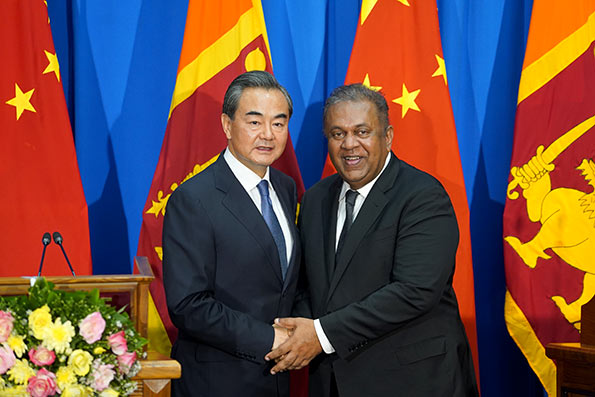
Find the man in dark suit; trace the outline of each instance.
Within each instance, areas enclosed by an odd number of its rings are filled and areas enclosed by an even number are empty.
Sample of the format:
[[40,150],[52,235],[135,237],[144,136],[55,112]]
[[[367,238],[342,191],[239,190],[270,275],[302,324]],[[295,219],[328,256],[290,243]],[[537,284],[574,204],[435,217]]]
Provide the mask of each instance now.
[[163,228],[164,284],[168,308],[172,321],[180,332],[171,355],[182,364],[182,378],[173,382],[173,395],[190,397],[261,396],[289,396],[289,376],[278,378],[269,374],[270,364],[264,361],[265,354],[287,338],[287,330],[272,326],[274,317],[289,315],[293,304],[300,258],[299,238],[295,224],[297,200],[295,183],[291,178],[269,166],[283,153],[288,137],[288,122],[292,112],[291,98],[285,89],[267,72],[255,71],[242,74],[231,83],[225,95],[221,120],[228,142],[227,148],[212,165],[177,188],[169,199]]
[[394,132],[388,121],[388,106],[382,95],[358,84],[337,88],[326,101],[324,113],[324,131],[327,138],[330,158],[338,173],[319,182],[304,195],[299,222],[303,248],[303,272],[309,294],[296,303],[295,313],[308,318],[277,319],[276,323],[292,330],[293,335],[282,345],[267,355],[267,359],[277,361],[272,373],[300,368],[310,362],[310,396],[372,397],[401,396],[474,396],[478,394],[470,351],[452,284],[458,240],[458,229],[454,211],[447,193],[436,179],[398,159],[390,150]]

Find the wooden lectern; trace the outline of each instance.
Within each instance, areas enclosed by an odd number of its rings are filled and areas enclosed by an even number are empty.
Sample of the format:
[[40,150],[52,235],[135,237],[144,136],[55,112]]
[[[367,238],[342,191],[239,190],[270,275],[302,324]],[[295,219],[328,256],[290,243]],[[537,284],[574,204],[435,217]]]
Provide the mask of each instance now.
[[[111,298],[113,306],[120,307],[127,305],[127,311],[137,330],[143,337],[147,337],[148,303],[149,285],[155,279],[147,257],[135,257],[135,264],[138,274],[122,275],[109,275],[44,277],[55,285],[55,288],[61,290],[91,290],[97,288],[101,296]],[[147,352],[147,358],[140,360],[141,370],[134,379],[138,381],[137,390],[131,395],[137,397],[166,397],[170,396],[171,379],[179,378],[181,374],[181,368],[178,362],[155,352]],[[0,295],[5,296],[26,295],[30,286],[30,279],[19,277],[0,278]]]
[[581,309],[581,326],[580,343],[551,343],[546,346],[546,355],[550,358],[555,361],[557,369],[557,396],[595,396],[595,297],[591,301],[583,305]]

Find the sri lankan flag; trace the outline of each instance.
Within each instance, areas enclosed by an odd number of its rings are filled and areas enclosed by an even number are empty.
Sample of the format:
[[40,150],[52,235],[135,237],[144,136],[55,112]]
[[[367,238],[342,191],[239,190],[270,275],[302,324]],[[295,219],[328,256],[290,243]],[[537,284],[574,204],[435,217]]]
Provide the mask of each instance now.
[[[92,274],[87,207],[78,168],[73,138],[46,6],[43,0],[1,0],[0,5],[0,51],[2,58],[0,65],[0,128],[2,140],[0,147],[0,182],[2,186],[0,197],[1,218],[0,233],[2,240],[0,247],[0,276],[33,276],[38,274],[42,249],[42,237],[45,232],[59,231],[63,237],[68,256],[77,274]],[[52,243],[47,247],[42,275],[71,275],[59,246]]]
[[556,395],[556,372],[554,363],[545,356],[545,346],[551,342],[578,342],[581,318],[580,307],[595,295],[595,129],[595,2],[588,0],[565,2],[553,0],[535,0],[519,89],[511,170],[503,221],[505,266],[507,289],[505,308],[506,323],[510,334],[524,354],[550,395]]
[[[228,0],[224,1],[190,0],[188,10],[184,38],[169,118],[160,156],[144,211],[138,250],[138,254],[148,257],[156,277],[150,288],[153,300],[149,306],[149,347],[168,355],[177,331],[169,319],[162,283],[162,224],[167,202],[172,192],[183,182],[208,167],[226,146],[227,142],[221,127],[220,118],[224,94],[228,86],[237,75],[252,70],[265,70],[272,72],[266,29],[260,0]],[[284,154],[273,166],[293,177],[301,195],[304,189],[291,141],[289,139]]]
[[[472,351],[477,375],[478,363],[473,273],[470,241],[469,212],[455,127],[448,89],[445,65],[443,57],[436,2],[424,0],[364,0],[361,7],[360,24],[357,30],[345,83],[361,83],[384,94],[389,106],[389,119],[394,128],[393,151],[402,159],[436,177],[445,187],[454,205],[460,231],[460,239],[454,283],[460,310]],[[335,171],[327,158],[324,175]]]

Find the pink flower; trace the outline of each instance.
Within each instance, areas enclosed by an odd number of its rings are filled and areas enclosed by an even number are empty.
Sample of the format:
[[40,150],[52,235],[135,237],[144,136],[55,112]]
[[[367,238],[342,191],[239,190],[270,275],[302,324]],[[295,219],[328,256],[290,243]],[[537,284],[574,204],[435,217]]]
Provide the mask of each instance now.
[[56,357],[54,352],[40,345],[35,349],[31,349],[28,353],[30,360],[36,365],[41,367],[42,366],[50,365],[54,362]]
[[113,369],[114,365],[110,364],[102,364],[100,360],[95,360],[93,364],[93,370],[91,376],[92,378],[91,387],[98,391],[102,391],[109,387],[110,382],[114,379],[115,372]]
[[0,343],[6,342],[12,331],[14,319],[10,312],[0,311]]
[[125,374],[128,375],[129,372],[133,364],[136,362],[137,356],[136,352],[127,352],[122,354],[117,357],[120,371]]
[[105,321],[99,312],[93,312],[86,317],[81,321],[79,325],[80,329],[79,333],[85,340],[89,345],[97,341],[101,338],[102,334],[105,329],[106,323]]
[[56,379],[55,374],[49,371],[42,367],[35,376],[29,378],[28,383],[27,390],[30,396],[35,397],[46,397],[55,394],[57,390]]
[[124,335],[124,330],[119,332],[111,335],[107,338],[108,344],[112,350],[114,354],[119,356],[127,351],[127,342]]
[[0,345],[0,374],[4,374],[15,364],[16,358],[13,351],[9,347]]

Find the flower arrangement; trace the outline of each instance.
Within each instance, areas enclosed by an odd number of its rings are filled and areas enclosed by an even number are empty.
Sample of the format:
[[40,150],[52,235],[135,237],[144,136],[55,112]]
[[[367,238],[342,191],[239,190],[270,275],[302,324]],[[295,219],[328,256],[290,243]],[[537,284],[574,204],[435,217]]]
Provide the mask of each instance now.
[[64,397],[83,396],[115,397],[129,395],[136,389],[136,383],[130,379],[139,372],[140,366],[137,360],[143,353],[142,347],[147,341],[138,334],[124,309],[117,310],[99,296],[99,291],[55,291],[53,283],[39,277],[26,296],[0,297],[0,396],[25,396],[42,397],[60,395]]

